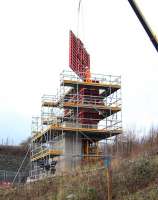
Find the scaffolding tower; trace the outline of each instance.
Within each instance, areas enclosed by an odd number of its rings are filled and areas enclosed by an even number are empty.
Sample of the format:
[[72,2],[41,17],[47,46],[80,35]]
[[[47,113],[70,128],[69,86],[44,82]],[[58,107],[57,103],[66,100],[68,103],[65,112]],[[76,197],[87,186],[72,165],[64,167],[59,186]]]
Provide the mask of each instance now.
[[51,175],[60,174],[61,172],[70,171],[79,166],[82,165],[84,160],[88,161],[89,160],[105,153],[102,149],[100,143],[106,144],[106,142],[102,142],[117,135],[122,133],[121,97],[121,77],[117,76],[97,74],[93,74],[86,80],[82,80],[78,75],[71,71],[63,71],[60,76],[60,92],[56,95],[45,95],[42,97],[41,110],[41,117],[37,118],[33,118],[32,125],[31,157],[31,169],[30,176],[37,179],[44,176]]

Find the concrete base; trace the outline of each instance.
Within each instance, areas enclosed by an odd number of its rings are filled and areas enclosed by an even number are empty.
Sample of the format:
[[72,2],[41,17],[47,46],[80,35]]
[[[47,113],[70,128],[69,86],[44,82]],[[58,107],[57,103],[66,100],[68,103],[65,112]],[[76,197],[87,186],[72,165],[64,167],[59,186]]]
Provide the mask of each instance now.
[[82,145],[81,134],[77,133],[75,135],[71,133],[66,133],[63,139],[63,154],[65,155],[62,155],[59,157],[54,158],[53,160],[57,160],[58,161],[56,167],[56,172],[57,174],[62,172],[66,172],[74,170],[80,163],[81,159],[80,155],[82,154]]

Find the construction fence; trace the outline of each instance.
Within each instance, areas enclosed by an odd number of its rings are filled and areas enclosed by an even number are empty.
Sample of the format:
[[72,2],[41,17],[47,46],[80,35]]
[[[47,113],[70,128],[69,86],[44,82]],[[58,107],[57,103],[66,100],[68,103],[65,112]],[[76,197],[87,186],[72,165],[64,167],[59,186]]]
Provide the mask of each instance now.
[[[0,183],[4,183],[4,182],[8,183],[12,183],[17,173],[18,172],[12,171],[10,171],[0,170]],[[19,172],[15,180],[15,183],[22,183],[26,182],[27,176],[28,178],[28,173],[24,172],[20,172],[20,174]]]

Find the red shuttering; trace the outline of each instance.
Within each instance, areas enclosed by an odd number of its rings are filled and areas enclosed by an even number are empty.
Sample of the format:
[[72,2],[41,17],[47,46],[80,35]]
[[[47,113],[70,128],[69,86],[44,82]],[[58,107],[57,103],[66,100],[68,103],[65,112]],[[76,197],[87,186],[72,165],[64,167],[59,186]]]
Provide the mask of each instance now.
[[[102,99],[99,99],[99,90],[97,89],[91,89],[85,88],[81,88],[79,92],[80,99],[79,97],[79,103],[84,104],[88,104],[92,105],[92,107],[96,105],[102,105],[104,104]],[[79,117],[78,115],[79,121],[81,124],[85,124],[96,125],[99,123],[100,119],[99,111],[95,110],[92,111],[91,109],[89,110],[82,108],[80,108],[79,111]]]
[[91,79],[90,78],[90,56],[87,52],[81,40],[75,36],[73,32],[71,30],[70,32],[70,38],[69,55],[69,65],[72,70],[83,80]]

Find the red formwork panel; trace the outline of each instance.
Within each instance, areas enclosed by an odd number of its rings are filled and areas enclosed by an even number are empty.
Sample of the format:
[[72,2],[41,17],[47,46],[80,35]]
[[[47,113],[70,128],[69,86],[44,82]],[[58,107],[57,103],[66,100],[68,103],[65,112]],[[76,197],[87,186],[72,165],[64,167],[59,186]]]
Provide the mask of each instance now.
[[[80,98],[79,99],[80,102],[79,103],[87,104],[91,104],[95,106],[94,104],[103,104],[103,101],[99,99],[99,89],[91,88],[80,88],[79,95]],[[80,108],[79,111],[79,121],[81,124],[85,124],[96,125],[99,123],[100,119],[99,111],[95,110],[97,111],[88,110],[88,112],[86,108],[86,111],[84,108]]]
[[75,35],[71,30],[70,32],[70,36],[69,53],[69,65],[72,70],[83,80],[90,78],[90,56],[84,47],[84,46],[81,40],[75,36]]
[[99,89],[95,89],[81,88],[79,92],[80,101],[84,102],[88,104],[88,103],[91,104],[96,104],[100,105],[99,104],[101,105],[103,103],[99,96]]
[[99,123],[100,119],[99,112],[95,111],[94,112],[90,111],[89,111],[80,110],[79,115],[79,122],[82,124],[88,124],[95,125]]

